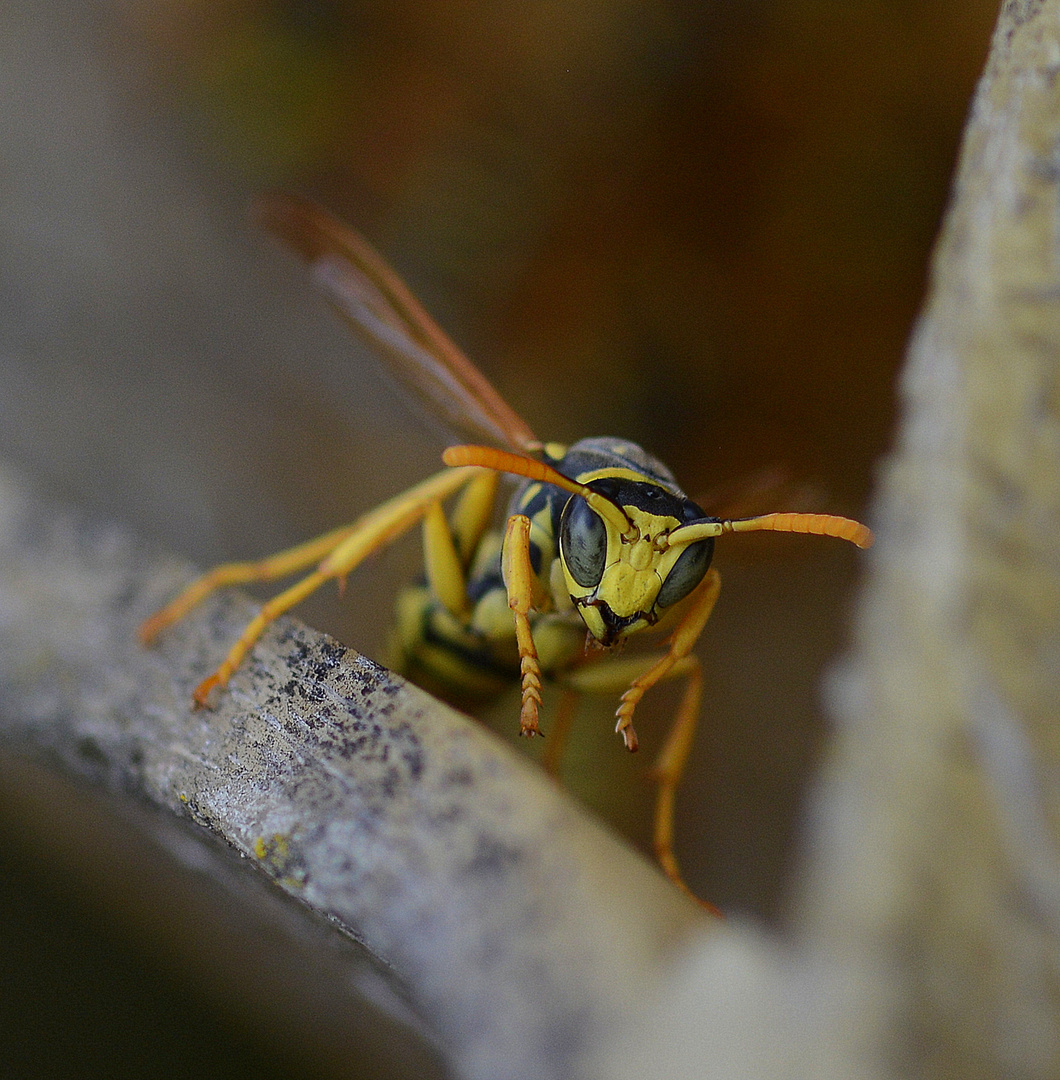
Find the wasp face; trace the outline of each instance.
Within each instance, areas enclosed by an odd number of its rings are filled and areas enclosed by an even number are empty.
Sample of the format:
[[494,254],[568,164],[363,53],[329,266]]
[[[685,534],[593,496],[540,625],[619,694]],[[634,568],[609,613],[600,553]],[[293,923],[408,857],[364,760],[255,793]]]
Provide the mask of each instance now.
[[[685,598],[703,579],[712,558],[713,538],[671,546],[669,534],[680,526],[706,518],[701,509],[679,493],[654,482],[612,475],[578,480],[607,498],[621,513],[604,519],[581,496],[572,496],[564,507],[559,532],[561,561],[570,596],[592,636],[606,647],[631,633],[656,623],[665,609]],[[625,520],[625,530],[616,523]]]

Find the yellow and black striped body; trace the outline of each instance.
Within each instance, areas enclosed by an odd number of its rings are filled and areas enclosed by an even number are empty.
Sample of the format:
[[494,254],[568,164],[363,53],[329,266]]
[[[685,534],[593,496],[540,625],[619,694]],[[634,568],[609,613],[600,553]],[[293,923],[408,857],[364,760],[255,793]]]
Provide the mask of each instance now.
[[[426,575],[400,594],[391,646],[393,665],[417,684],[457,704],[472,705],[495,696],[519,681],[520,667],[515,627],[501,570],[502,533],[490,529],[478,537],[471,550],[458,552],[466,571],[466,592],[470,607],[462,618],[444,604]],[[629,632],[654,624],[664,609],[685,595],[658,598],[665,583],[658,579],[650,602],[634,611],[613,610],[607,600],[571,596],[571,590],[586,592],[570,579],[570,559],[561,558],[560,537],[578,531],[578,521],[564,533],[564,514],[571,518],[587,513],[585,501],[549,483],[522,481],[510,500],[507,515],[523,515],[530,520],[529,555],[535,578],[535,609],[530,618],[542,673],[555,677],[584,659],[587,630],[601,645],[609,646]],[[681,492],[668,468],[637,445],[624,440],[604,437],[581,440],[568,449],[554,444],[544,447],[542,458],[564,476],[591,487],[655,526],[656,534],[683,522],[704,519],[703,511]],[[712,539],[696,547],[695,586],[707,570],[713,545]],[[453,534],[462,531],[451,518]]]

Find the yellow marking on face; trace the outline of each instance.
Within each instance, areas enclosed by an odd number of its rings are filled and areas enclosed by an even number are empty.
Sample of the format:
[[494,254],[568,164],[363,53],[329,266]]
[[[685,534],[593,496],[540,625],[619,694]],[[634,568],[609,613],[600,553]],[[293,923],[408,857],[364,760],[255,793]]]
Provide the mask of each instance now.
[[590,634],[600,642],[606,637],[606,628],[602,618],[598,609],[590,606],[578,608],[579,613]]
[[599,583],[589,588],[578,585],[564,567],[564,574],[570,596],[590,602],[579,606],[579,611],[590,632],[598,639],[604,639],[607,633],[603,619],[591,601],[605,602],[616,617],[624,620],[642,612],[646,617],[633,623],[622,631],[623,637],[654,622],[654,607],[663,583],[684,549],[680,547],[670,547],[667,541],[669,533],[680,526],[680,520],[670,515],[657,515],[626,504],[622,509],[630,524],[629,532],[621,534],[607,523],[607,557]]
[[681,523],[670,515],[657,515],[626,505],[623,509],[630,520],[637,538],[631,541],[608,535],[608,560],[595,595],[607,603],[613,612],[622,619],[639,612],[651,612],[666,574],[676,560],[669,551],[662,549],[659,540]]

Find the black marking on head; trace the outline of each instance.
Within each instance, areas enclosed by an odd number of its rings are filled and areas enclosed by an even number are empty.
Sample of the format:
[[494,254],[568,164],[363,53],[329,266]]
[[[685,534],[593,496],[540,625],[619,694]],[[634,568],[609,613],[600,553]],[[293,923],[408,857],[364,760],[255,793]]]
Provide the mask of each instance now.
[[634,508],[654,515],[671,517],[683,523],[704,517],[703,511],[683,495],[677,494],[654,482],[636,481],[619,477],[604,477],[589,481],[587,486],[598,492],[617,506]]

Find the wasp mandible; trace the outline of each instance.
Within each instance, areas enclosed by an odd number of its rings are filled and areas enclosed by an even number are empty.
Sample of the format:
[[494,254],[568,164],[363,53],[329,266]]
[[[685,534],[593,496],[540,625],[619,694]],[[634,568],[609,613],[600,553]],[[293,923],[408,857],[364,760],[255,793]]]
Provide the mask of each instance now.
[[[621,692],[616,728],[629,752],[638,749],[633,717],[643,694],[663,680],[682,678],[685,686],[656,768],[655,853],[666,875],[687,892],[672,849],[674,800],[699,716],[702,687],[700,664],[693,650],[718,597],[721,579],[711,563],[715,539],[727,533],[767,530],[834,536],[868,548],[873,534],[847,517],[781,512],[730,521],[710,516],[685,495],[666,466],[632,442],[606,437],[585,438],[568,447],[542,442],[438,326],[395,273],[360,236],[312,202],[278,193],[261,199],[256,214],[262,225],[303,258],[333,304],[385,359],[391,371],[444,421],[476,444],[452,446],[442,455],[446,468],[343,527],[263,560],[222,565],[202,576],[139,628],[145,644],[220,586],[277,579],[313,567],[302,579],[264,604],[215,672],[193,691],[194,706],[206,706],[211,692],[225,684],[269,624],[332,578],[342,582],[366,557],[422,522],[425,558],[423,581],[400,594],[393,663],[414,681],[447,697],[488,698],[516,681],[521,685],[520,733],[536,736],[545,678],[570,692]],[[639,660],[614,655],[613,646],[648,629],[668,633],[662,652]],[[508,505],[503,535],[491,527],[500,474],[521,478]],[[557,762],[558,737],[549,758]]]

